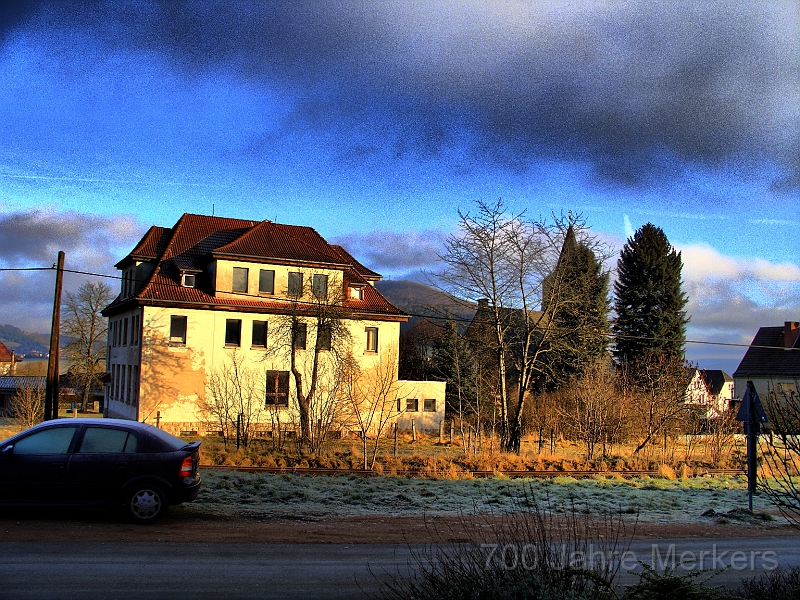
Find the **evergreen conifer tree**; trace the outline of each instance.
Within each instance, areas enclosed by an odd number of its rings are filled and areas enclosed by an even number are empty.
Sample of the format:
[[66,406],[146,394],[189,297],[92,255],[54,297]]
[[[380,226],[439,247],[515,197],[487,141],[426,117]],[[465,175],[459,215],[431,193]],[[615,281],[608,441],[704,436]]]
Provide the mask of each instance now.
[[459,332],[457,323],[449,318],[440,337],[434,343],[432,360],[432,376],[446,381],[446,412],[448,416],[456,416],[462,418],[475,412],[477,407],[476,400],[476,375],[474,359],[468,343]]
[[618,279],[614,284],[615,297],[614,306],[617,316],[612,328],[615,339],[614,355],[618,363],[632,365],[647,355],[683,359],[686,325],[688,321],[685,310],[687,299],[681,288],[682,261],[680,253],[673,249],[662,229],[647,222],[630,238],[622,249],[618,263]]
[[[571,224],[566,233],[560,256],[556,268],[546,284],[556,283],[560,289],[558,301],[553,300],[552,319],[559,331],[557,346],[549,357],[548,387],[554,387],[582,374],[587,366],[600,360],[607,354],[609,326],[608,273],[604,272],[602,263],[590,248],[577,241]],[[546,292],[544,307],[546,311],[550,294]]]

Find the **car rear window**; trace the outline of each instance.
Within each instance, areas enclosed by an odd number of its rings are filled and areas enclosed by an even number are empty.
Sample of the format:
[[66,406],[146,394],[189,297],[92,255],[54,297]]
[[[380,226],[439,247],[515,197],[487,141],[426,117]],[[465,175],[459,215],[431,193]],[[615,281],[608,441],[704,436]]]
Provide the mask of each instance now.
[[129,453],[136,452],[138,444],[136,436],[134,434],[124,430],[104,427],[88,427],[84,435],[79,451],[81,453]]
[[13,453],[18,455],[39,454],[66,454],[68,451],[77,427],[55,427],[34,433],[14,443]]
[[166,444],[170,450],[178,450],[187,445],[187,442],[160,429],[152,426],[146,428],[150,433]]

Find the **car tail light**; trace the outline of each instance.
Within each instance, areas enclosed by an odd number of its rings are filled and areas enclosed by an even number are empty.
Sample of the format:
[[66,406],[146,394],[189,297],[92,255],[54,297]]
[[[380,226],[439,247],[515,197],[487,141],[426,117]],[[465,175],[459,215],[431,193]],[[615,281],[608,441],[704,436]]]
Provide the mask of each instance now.
[[186,477],[191,476],[192,472],[193,465],[193,461],[192,456],[187,456],[183,461],[180,468],[179,475],[181,477]]

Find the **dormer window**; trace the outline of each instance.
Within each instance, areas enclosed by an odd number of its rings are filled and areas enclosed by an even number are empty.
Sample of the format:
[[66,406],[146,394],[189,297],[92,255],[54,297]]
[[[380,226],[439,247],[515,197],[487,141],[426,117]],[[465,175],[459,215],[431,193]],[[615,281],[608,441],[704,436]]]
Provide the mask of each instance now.
[[183,287],[194,288],[196,287],[196,275],[191,273],[181,273],[181,283]]
[[349,298],[352,300],[363,300],[363,287],[349,287]]

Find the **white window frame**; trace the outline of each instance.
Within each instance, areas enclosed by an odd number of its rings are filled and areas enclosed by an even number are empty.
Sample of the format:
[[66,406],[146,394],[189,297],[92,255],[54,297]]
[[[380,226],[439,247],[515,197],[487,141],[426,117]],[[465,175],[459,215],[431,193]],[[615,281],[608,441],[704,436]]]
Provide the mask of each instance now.
[[365,327],[366,342],[365,353],[377,353],[379,345],[378,331],[378,327]]

